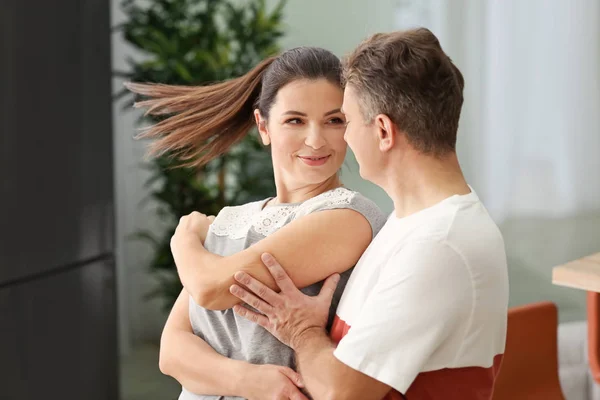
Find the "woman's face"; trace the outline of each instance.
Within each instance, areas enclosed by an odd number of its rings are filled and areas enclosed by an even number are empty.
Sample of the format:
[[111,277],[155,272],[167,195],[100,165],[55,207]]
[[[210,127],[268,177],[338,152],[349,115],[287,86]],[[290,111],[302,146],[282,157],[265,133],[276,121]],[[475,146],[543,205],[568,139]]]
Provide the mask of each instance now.
[[310,185],[317,185],[326,181],[337,174],[344,160],[347,148],[344,138],[345,118],[340,110],[343,99],[343,91],[341,87],[323,79],[316,80],[296,80],[279,89],[274,103],[270,110],[268,122],[264,120],[256,110],[255,114],[264,145],[271,145],[273,163],[276,181],[283,184],[290,190]]

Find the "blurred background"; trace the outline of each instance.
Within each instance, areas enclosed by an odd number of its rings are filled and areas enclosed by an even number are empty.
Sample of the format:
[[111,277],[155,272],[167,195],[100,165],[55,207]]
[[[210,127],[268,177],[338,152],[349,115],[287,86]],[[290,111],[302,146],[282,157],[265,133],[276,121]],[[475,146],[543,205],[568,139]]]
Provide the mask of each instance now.
[[[196,210],[213,214],[222,207],[269,196],[273,189],[268,157],[252,134],[230,154],[199,170],[169,170],[172,160],[145,158],[147,143],[133,138],[140,128],[151,122],[131,107],[134,99],[123,90],[123,81],[148,81],[175,84],[204,84],[241,75],[263,58],[289,48],[304,45],[323,47],[342,57],[372,33],[424,26],[432,30],[465,77],[465,100],[459,129],[458,152],[465,175],[503,231],[509,262],[511,306],[542,300],[554,301],[559,307],[559,347],[561,384],[568,400],[600,399],[597,387],[590,380],[585,357],[585,292],[551,285],[551,267],[600,251],[600,0],[290,0],[284,3],[273,0],[64,0],[60,2],[5,0],[0,4],[0,175],[0,228],[0,399],[64,398],[143,400],[178,398],[180,386],[158,370],[158,342],[170,305],[180,288],[167,244],[180,215]],[[389,214],[393,205],[380,189],[360,178],[354,157],[349,153],[342,175],[345,185],[368,196]]]

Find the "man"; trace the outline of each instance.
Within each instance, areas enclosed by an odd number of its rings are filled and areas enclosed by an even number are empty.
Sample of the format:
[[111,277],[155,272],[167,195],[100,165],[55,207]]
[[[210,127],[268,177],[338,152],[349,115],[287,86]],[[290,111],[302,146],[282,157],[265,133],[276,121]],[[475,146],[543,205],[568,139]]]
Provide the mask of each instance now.
[[231,292],[263,314],[236,305],[235,311],[263,326],[296,351],[299,369],[307,389],[315,399],[489,399],[505,343],[508,291],[506,258],[502,236],[462,174],[455,150],[457,130],[463,99],[463,77],[441,48],[437,39],[427,28],[375,35],[364,42],[346,59],[344,68],[345,88],[343,110],[347,119],[346,140],[356,156],[362,177],[382,187],[393,200],[395,208],[384,227],[363,255],[352,274],[338,308],[330,338],[324,329],[330,299],[338,277],[329,277],[318,297],[306,297],[296,288],[272,256],[264,255],[263,260],[276,280],[282,292],[276,293],[245,273],[237,273],[235,278],[241,285],[231,286]]

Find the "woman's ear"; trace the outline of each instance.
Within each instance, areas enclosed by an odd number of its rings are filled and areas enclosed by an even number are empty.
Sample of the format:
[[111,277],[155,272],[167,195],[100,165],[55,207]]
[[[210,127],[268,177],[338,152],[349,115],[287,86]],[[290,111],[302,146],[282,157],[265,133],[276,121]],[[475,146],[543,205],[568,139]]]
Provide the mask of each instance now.
[[267,128],[266,118],[265,120],[261,115],[259,110],[255,108],[254,113],[255,121],[262,141],[265,146],[267,146],[271,143],[270,138]]
[[377,130],[377,134],[379,143],[379,148],[381,152],[386,152],[393,148],[396,140],[396,135],[399,133],[396,126],[387,115],[383,114],[378,114],[375,118],[374,122]]

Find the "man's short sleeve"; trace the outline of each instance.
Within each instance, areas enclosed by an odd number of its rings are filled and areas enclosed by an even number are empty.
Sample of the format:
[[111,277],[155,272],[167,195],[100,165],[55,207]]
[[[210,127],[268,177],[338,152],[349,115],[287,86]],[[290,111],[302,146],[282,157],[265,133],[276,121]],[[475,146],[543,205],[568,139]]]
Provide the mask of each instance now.
[[461,255],[445,243],[424,241],[407,245],[395,252],[381,271],[374,289],[368,294],[367,299],[357,317],[352,322],[348,333],[340,342],[334,354],[343,363],[392,387],[402,393],[406,391],[420,372],[450,368],[460,350],[472,314],[474,299],[474,291],[469,269]]

